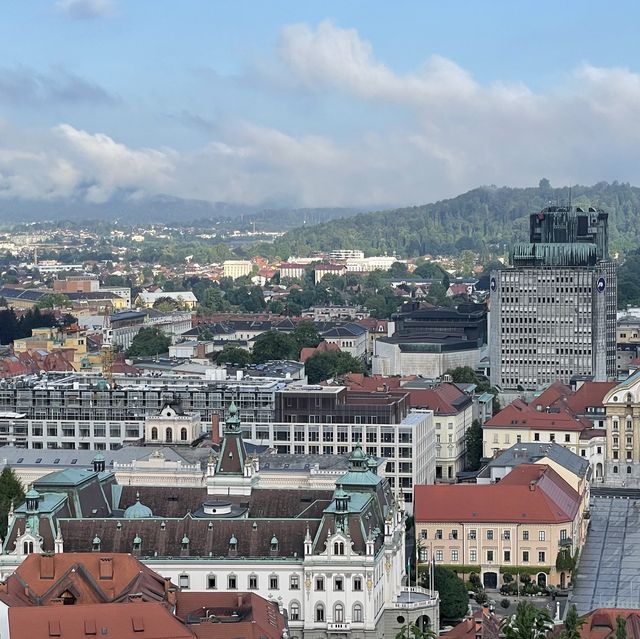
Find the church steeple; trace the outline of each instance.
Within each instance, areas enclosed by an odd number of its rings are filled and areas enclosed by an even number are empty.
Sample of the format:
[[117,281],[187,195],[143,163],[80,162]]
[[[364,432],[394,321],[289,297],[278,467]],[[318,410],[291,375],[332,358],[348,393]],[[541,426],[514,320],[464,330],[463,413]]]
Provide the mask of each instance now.
[[223,432],[223,437],[220,454],[217,460],[215,474],[241,476],[245,476],[245,464],[247,457],[246,449],[242,438],[241,425],[237,408],[233,400],[229,407],[228,413]]

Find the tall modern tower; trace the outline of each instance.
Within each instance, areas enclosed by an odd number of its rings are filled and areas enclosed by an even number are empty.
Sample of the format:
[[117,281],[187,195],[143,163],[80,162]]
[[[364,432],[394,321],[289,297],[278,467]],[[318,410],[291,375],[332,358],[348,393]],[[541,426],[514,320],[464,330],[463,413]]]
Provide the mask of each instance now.
[[557,380],[567,383],[573,375],[592,376],[598,382],[614,377],[616,372],[616,307],[617,289],[616,266],[608,256],[608,213],[595,208],[567,207],[550,207],[530,216],[530,242],[514,245],[510,258],[512,267],[491,273],[490,343],[491,382],[505,390],[538,390]]

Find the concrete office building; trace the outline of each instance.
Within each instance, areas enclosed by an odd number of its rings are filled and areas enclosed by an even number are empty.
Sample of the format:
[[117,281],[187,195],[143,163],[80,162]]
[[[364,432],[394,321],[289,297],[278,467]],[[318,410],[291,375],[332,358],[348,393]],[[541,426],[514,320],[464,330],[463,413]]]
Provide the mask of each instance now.
[[603,381],[616,375],[616,306],[617,290],[616,265],[609,259],[607,231],[608,214],[596,208],[566,207],[550,207],[530,216],[530,242],[515,245],[512,251],[510,268],[492,272],[490,280],[491,297],[490,336],[491,383],[505,390],[535,391],[558,380],[568,383],[573,375],[593,376],[596,381]]

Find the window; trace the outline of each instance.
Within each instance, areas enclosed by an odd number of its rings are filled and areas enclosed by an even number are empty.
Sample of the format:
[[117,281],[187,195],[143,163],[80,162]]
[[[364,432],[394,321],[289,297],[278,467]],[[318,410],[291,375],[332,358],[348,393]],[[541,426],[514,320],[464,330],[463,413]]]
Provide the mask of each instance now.
[[345,553],[345,549],[344,542],[334,542],[334,555],[344,555]]
[[334,622],[337,623],[344,623],[344,607],[342,603],[336,603],[334,607]]
[[487,555],[487,562],[493,562],[494,560],[494,551],[492,550],[487,550],[486,557]]
[[565,434],[565,442],[570,442],[570,434]]
[[249,576],[248,585],[248,589],[251,590],[257,590],[258,588],[258,579],[257,575],[251,575]]
[[489,540],[493,540],[494,538],[494,531],[492,530],[487,530],[486,535],[486,539]]
[[469,533],[469,539],[472,540],[476,540],[476,531],[475,529],[471,529]]
[[435,539],[440,540],[443,538],[443,533],[441,529],[437,529],[435,535]]
[[182,589],[189,589],[189,575],[185,574],[180,574],[179,577],[179,587]]
[[315,582],[315,590],[318,591],[324,591],[324,577],[316,577]]
[[300,619],[300,605],[298,602],[294,601],[290,603],[290,620],[295,621],[301,620]]
[[511,560],[511,551],[509,550],[505,550],[504,553],[504,561],[506,562],[510,562]]
[[506,540],[510,540],[510,530],[504,530],[503,533],[503,539]]
[[522,536],[523,541],[528,541],[529,539],[529,531],[525,530],[524,532],[523,530],[523,538]]
[[344,581],[342,577],[335,577],[334,580],[334,591],[343,591],[344,589]]
[[453,530],[451,533],[451,539],[456,540],[458,539],[458,532],[457,530]]
[[363,583],[362,581],[362,577],[358,576],[354,576],[356,577],[353,577],[352,587],[353,591],[357,592],[361,592],[362,590]]
[[435,560],[438,561],[442,562],[443,560],[443,551],[441,550],[436,550],[435,553]]
[[216,576],[211,574],[207,576],[207,589],[216,589]]
[[477,552],[475,549],[471,549],[470,552],[469,559],[470,557],[470,563],[472,563],[472,564],[477,562]]
[[539,541],[545,541],[545,531],[539,531]]
[[451,561],[457,562],[458,560],[458,550],[451,550]]
[[277,590],[278,588],[278,576],[274,575],[269,576],[269,589],[272,590]]
[[562,529],[560,532],[560,540],[566,540],[567,538],[567,531],[566,529]]
[[231,590],[236,590],[237,588],[237,577],[234,575],[229,575],[228,578],[228,589]]
[[420,538],[425,540],[428,539],[428,531],[426,530],[421,530],[420,533]]
[[316,606],[315,615],[315,621],[318,622],[324,622],[325,620],[325,614],[324,607],[321,603]]
[[353,607],[353,622],[356,623],[362,623],[363,621],[363,608],[361,604],[359,603],[355,603]]
[[297,575],[291,575],[290,578],[290,589],[293,590],[299,590],[299,576]]
[[545,552],[543,551],[539,551],[538,554],[538,560],[540,563],[544,563],[545,561]]
[[181,441],[187,441],[187,429],[183,427],[181,430],[180,437]]
[[522,558],[523,563],[528,563],[529,561],[529,551],[523,551],[522,555],[523,559]]
[[540,441],[540,434],[538,433],[534,433],[534,441]]

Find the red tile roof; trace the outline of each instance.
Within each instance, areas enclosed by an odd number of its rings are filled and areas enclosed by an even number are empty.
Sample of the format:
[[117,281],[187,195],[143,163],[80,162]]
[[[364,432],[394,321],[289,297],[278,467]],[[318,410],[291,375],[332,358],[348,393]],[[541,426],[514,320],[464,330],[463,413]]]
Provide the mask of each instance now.
[[303,363],[307,361],[311,357],[317,353],[330,352],[339,352],[341,350],[337,344],[333,343],[329,343],[323,340],[323,341],[319,343],[317,347],[306,347],[301,349],[299,361]]
[[498,483],[489,485],[460,484],[446,485],[416,485],[414,493],[415,522],[462,522],[557,523],[573,521],[580,505],[579,495],[549,466],[542,464],[521,464]]
[[585,381],[576,392],[567,397],[566,402],[567,407],[576,415],[586,415],[588,407],[602,407],[604,396],[617,385],[617,382],[603,382]]
[[520,400],[515,400],[485,423],[485,427],[498,428],[526,428],[530,430],[544,430],[581,431],[592,426],[588,420],[575,417],[567,411],[561,409],[557,412],[549,412],[539,411]]
[[433,410],[435,415],[455,415],[472,403],[472,400],[453,383],[444,382],[431,389],[404,389],[410,394],[410,406],[417,408],[424,408]]
[[580,629],[580,635],[582,639],[607,639],[615,636],[618,615],[622,617],[626,620],[625,630],[627,639],[640,639],[640,609],[600,608],[592,611],[584,617],[585,622]]
[[109,604],[77,605],[60,605],[41,607],[13,607],[8,610],[10,635],[16,639],[39,638],[84,639],[92,637],[106,637],[117,639],[193,639],[193,634],[171,615],[164,605],[159,603],[113,603]]

